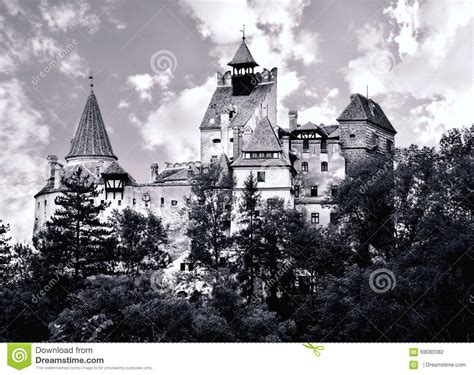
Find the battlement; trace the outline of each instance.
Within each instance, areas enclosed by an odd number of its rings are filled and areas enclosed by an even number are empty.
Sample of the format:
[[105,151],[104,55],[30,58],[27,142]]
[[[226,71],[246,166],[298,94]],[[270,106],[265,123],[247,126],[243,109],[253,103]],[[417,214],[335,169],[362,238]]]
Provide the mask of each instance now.
[[201,166],[201,161],[191,161],[187,162],[180,162],[182,163],[176,162],[165,162],[165,169],[187,168],[200,168]]
[[[259,72],[252,74],[252,78],[255,82],[254,83],[255,87],[257,85],[277,82],[278,69],[275,67],[270,70],[264,68],[261,73]],[[217,71],[217,86],[232,86],[232,79],[233,75],[232,75],[231,71],[227,71],[223,74]]]

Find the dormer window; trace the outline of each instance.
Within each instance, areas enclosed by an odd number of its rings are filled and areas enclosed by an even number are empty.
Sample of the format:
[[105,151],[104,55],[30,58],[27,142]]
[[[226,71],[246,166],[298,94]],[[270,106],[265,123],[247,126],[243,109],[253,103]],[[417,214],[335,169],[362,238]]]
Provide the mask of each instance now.
[[277,152],[245,152],[244,154],[244,158],[249,159],[278,159],[279,155],[279,153]]

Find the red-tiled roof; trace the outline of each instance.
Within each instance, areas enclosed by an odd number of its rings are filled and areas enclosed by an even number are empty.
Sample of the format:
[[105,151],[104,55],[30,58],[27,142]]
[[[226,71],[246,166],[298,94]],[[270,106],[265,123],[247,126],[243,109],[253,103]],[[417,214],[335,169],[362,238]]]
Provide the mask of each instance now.
[[71,143],[71,148],[69,153],[66,157],[66,160],[76,157],[89,156],[105,156],[117,159],[113,152],[111,144],[103,121],[98,103],[95,95],[92,91],[88,98],[83,112],[75,133],[75,135]]
[[397,133],[380,106],[376,102],[371,99],[368,99],[359,93],[351,95],[351,101],[341,114],[337,119],[338,122],[351,121],[367,121],[379,126],[388,131],[393,133]]

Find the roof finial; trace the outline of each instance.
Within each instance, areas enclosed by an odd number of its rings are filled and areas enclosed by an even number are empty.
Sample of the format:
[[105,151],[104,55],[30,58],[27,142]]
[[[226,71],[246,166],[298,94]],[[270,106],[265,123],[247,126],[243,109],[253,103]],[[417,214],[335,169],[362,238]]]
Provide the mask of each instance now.
[[92,71],[90,71],[89,78],[90,82],[91,92],[93,92],[93,85],[94,87],[93,82],[93,76]]
[[242,30],[240,30],[242,33],[242,40],[245,41],[245,24],[243,24],[243,26]]

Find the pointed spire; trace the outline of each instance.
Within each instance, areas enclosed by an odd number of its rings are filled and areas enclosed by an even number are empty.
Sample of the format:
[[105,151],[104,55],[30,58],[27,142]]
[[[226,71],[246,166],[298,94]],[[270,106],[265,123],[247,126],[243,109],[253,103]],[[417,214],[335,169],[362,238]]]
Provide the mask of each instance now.
[[66,158],[67,162],[70,159],[84,157],[105,157],[117,160],[117,158],[114,154],[102,117],[96,96],[92,90],[93,86],[92,75],[88,78],[91,79],[91,92],[88,98],[80,120],[76,130],[75,135],[71,142],[71,148]]
[[243,68],[251,68],[259,66],[255,61],[245,41],[246,37],[245,36],[245,24],[241,31],[243,35],[242,37],[242,41],[239,47],[232,60],[228,64],[228,65],[238,69]]

